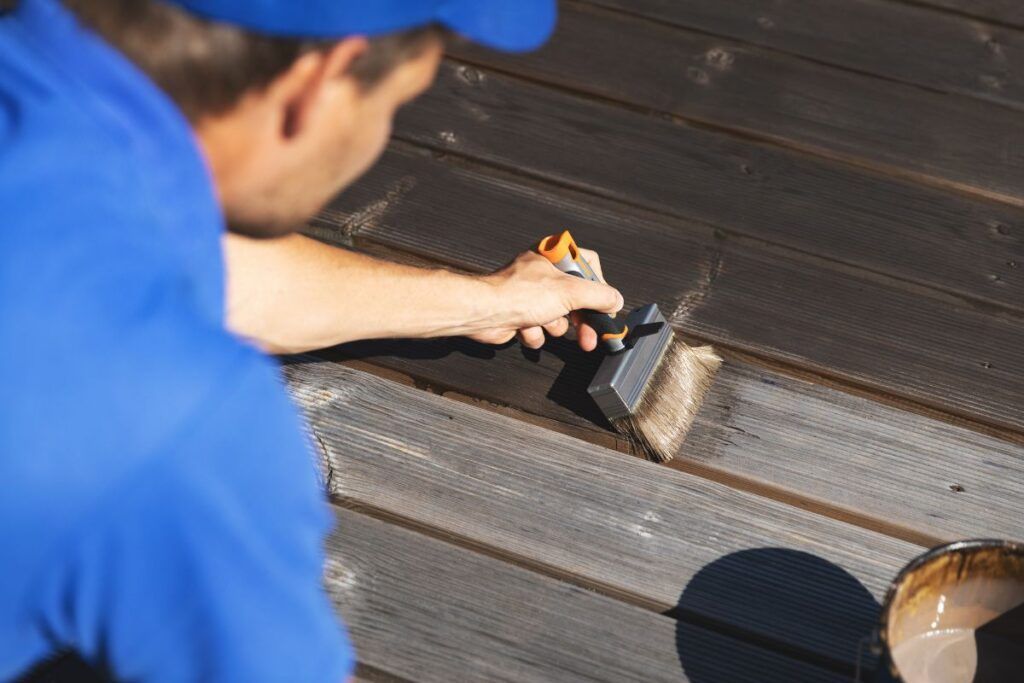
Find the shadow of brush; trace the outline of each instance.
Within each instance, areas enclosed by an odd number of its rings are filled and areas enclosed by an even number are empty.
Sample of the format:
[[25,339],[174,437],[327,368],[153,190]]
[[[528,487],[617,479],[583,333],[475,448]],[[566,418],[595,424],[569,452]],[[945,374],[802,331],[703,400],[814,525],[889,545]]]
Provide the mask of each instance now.
[[522,356],[532,363],[540,363],[544,353],[554,357],[561,361],[561,367],[545,395],[552,402],[568,410],[589,423],[607,430],[613,429],[587,391],[588,387],[605,355],[600,352],[585,352],[580,349],[575,339],[563,338],[548,338],[543,348],[538,350],[521,347]]
[[282,357],[282,363],[293,364],[354,360],[376,362],[414,377],[430,377],[429,383],[502,404],[514,405],[553,419],[566,419],[543,402],[542,397],[583,421],[610,431],[611,427],[587,392],[587,388],[603,358],[601,352],[587,353],[580,350],[575,341],[565,338],[548,338],[543,348],[538,350],[529,349],[514,341],[498,346],[487,345],[464,338],[443,338],[428,340],[379,340],[349,343],[310,355]]

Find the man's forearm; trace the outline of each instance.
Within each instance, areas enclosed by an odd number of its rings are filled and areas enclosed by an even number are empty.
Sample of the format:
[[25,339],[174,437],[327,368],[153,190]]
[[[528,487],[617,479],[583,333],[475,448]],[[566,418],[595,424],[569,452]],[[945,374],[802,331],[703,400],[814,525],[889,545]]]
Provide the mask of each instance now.
[[355,340],[391,337],[429,337],[472,334],[501,322],[495,319],[495,288],[486,278],[463,275],[439,269],[425,269],[391,263],[324,244],[298,234],[271,240],[258,240],[229,234],[225,239],[225,255],[228,275],[227,314],[229,328],[274,353],[301,352]]

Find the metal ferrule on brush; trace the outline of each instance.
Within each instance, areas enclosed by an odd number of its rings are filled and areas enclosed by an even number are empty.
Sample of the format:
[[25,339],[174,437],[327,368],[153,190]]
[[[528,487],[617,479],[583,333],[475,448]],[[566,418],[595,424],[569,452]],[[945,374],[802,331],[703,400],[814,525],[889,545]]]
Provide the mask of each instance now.
[[637,410],[643,392],[673,339],[673,332],[655,303],[631,311],[626,324],[632,329],[637,330],[649,325],[660,325],[657,332],[637,339],[626,353],[609,355],[604,358],[588,388],[588,392],[593,398],[609,421],[620,419],[632,414]]

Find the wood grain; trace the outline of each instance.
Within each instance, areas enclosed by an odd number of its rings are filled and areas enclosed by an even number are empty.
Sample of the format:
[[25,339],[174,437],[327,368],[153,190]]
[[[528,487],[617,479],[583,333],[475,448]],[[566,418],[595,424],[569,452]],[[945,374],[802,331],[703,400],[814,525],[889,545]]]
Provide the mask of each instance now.
[[416,682],[505,681],[549,683],[579,681],[687,681],[709,683],[714,681],[761,682],[817,681],[835,683],[847,680],[839,675],[709,630],[655,614],[353,512],[337,509],[338,529],[329,541],[325,585],[347,623],[363,668]]
[[455,54],[479,64],[487,64],[563,87],[806,150],[989,195],[1020,204],[1024,201],[1024,159],[1019,144],[1021,125],[1019,112],[975,100],[950,96],[823,65],[721,38],[665,26],[588,6],[565,5],[555,38],[539,51],[520,56],[502,56],[481,49],[459,48]]
[[396,133],[407,140],[479,159],[540,178],[719,228],[731,235],[742,235],[1024,312],[1024,214],[1022,210],[861,171],[781,149],[691,127],[520,82],[470,67],[447,65],[431,93],[400,116]]
[[917,0],[920,4],[959,11],[965,14],[1001,22],[1019,27],[1024,27],[1024,7],[1016,0]]
[[[693,476],[661,467],[505,417],[326,362],[304,362],[287,366],[295,398],[306,412],[317,441],[330,464],[330,492],[344,504],[382,512],[528,565],[657,610],[677,609],[694,619],[840,667],[851,666],[858,641],[875,621],[878,601],[894,573],[921,548]],[[696,580],[701,590],[681,599],[681,591]],[[811,606],[827,600],[829,607],[818,612]],[[763,600],[752,607],[751,594]]]
[[[929,545],[972,537],[1024,538],[1024,447],[979,433],[737,361],[724,365],[675,465],[724,478],[739,477],[757,487],[766,487],[801,505],[907,538],[922,538]],[[359,358],[407,374],[440,392],[457,392],[564,423],[592,441],[606,440],[607,427],[584,392],[595,363],[568,343],[551,341],[543,352],[525,354],[515,346],[490,351],[471,342],[374,342],[352,345],[330,352],[331,359]]]
[[359,239],[383,244],[476,270],[493,269],[549,232],[571,227],[580,243],[600,251],[609,279],[623,288],[629,306],[655,301],[684,330],[712,341],[910,399],[952,413],[1012,429],[1024,430],[1024,405],[1020,400],[1024,375],[1024,324],[960,306],[957,302],[910,292],[814,261],[748,247],[707,228],[580,195],[489,173],[478,167],[453,167],[408,150],[390,155],[371,175],[332,205],[335,212],[353,212],[380,199],[401,178],[416,177],[417,185],[373,224],[358,232]]
[[830,64],[945,92],[958,93],[1019,108],[1024,106],[1024,32],[914,5],[881,0],[751,0],[678,2],[674,0],[588,0],[588,2],[651,18],[684,28],[694,29]]

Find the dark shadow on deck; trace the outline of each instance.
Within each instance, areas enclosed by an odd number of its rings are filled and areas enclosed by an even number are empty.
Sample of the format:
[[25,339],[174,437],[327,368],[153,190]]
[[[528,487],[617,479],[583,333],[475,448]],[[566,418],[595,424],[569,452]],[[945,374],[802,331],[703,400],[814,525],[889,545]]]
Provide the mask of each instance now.
[[[548,338],[542,350],[523,348],[516,340],[500,346],[483,344],[464,338],[446,338],[426,340],[378,340],[348,343],[310,356],[286,357],[285,363],[308,362],[317,360],[360,360],[370,362],[387,359],[386,366],[415,375],[415,364],[419,361],[435,361],[443,369],[450,366],[454,374],[472,372],[473,365],[465,363],[466,359],[488,362],[502,355],[504,362],[495,363],[480,371],[480,384],[490,381],[521,382],[525,364],[557,365],[559,369],[554,381],[545,387],[538,387],[538,394],[543,391],[549,400],[598,427],[607,430],[612,428],[586,390],[604,356],[601,352],[587,353],[578,348],[575,338]],[[456,382],[450,387],[440,380],[439,388],[462,390]]]
[[549,400],[571,411],[578,416],[602,428],[611,429],[610,425],[594,401],[586,391],[604,357],[604,353],[597,351],[590,353],[585,352],[580,349],[575,339],[557,338],[549,338],[542,349],[537,350],[521,347],[521,352],[526,359],[532,362],[539,362],[543,353],[552,354],[562,361],[563,367],[550,387],[546,395]]
[[328,358],[347,358],[365,360],[371,360],[376,357],[393,357],[414,360],[435,360],[444,358],[454,354],[480,359],[490,359],[495,357],[499,347],[484,344],[462,337],[452,337],[423,340],[407,339],[389,339],[352,342],[318,353]]
[[[772,661],[780,654],[804,661],[853,681],[855,658],[863,648],[864,681],[873,681],[876,662],[867,651],[867,638],[877,626],[880,606],[868,590],[853,576],[835,564],[808,553],[782,548],[759,548],[732,553],[707,565],[691,579],[681,596],[678,605],[667,614],[678,619],[677,646],[682,667],[691,683],[719,683],[730,680],[733,671],[763,672],[758,678],[764,683],[785,683],[771,672],[780,670]],[[694,624],[705,627],[760,648],[737,648],[724,663],[719,653],[710,654],[703,651],[694,639],[698,637]]]

